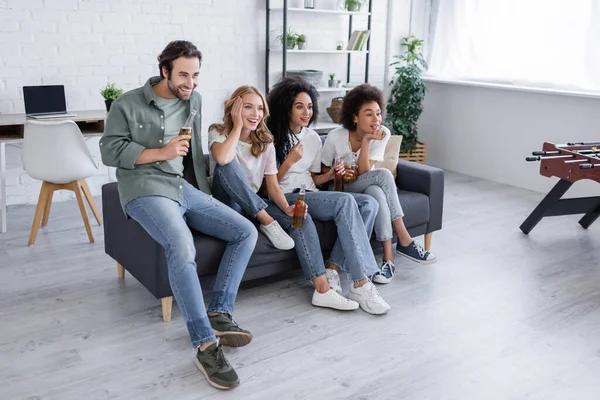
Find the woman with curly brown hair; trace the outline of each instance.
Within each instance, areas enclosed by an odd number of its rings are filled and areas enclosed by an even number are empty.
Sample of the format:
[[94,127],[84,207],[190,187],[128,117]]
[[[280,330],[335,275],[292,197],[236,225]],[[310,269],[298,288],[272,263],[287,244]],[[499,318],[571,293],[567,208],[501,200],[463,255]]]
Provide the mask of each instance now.
[[[313,219],[323,221],[333,221],[337,229],[337,238],[326,265],[325,273],[330,286],[342,294],[341,282],[338,272],[344,271],[348,273],[353,281],[348,292],[348,298],[357,302],[364,311],[373,314],[384,314],[390,310],[390,306],[382,298],[369,278],[379,270],[369,239],[379,206],[373,197],[364,194],[329,191],[319,191],[317,187],[327,183],[333,179],[334,167],[326,174],[321,174],[321,160],[322,142],[318,134],[309,127],[318,116],[318,92],[314,87],[299,77],[284,77],[271,90],[268,97],[271,113],[267,123],[273,136],[279,170],[278,175],[280,186],[289,202],[297,198],[297,191],[303,184],[307,190],[305,201],[309,208],[309,213]],[[338,169],[344,170],[343,165],[338,165]]]
[[[345,191],[369,194],[377,200],[379,208],[374,227],[376,238],[383,246],[383,261],[379,272],[372,277],[373,281],[379,283],[390,283],[396,270],[393,262],[392,243],[394,230],[399,238],[395,252],[421,264],[435,262],[436,256],[423,248],[421,244],[414,241],[408,232],[402,219],[404,215],[393,176],[388,169],[374,168],[375,163],[383,160],[385,148],[391,134],[388,128],[382,126],[382,113],[385,103],[382,91],[374,86],[366,83],[353,88],[344,98],[340,117],[342,126],[331,131],[323,147],[322,162],[326,167],[332,167],[335,157],[357,164],[357,176],[355,182],[345,183]],[[326,173],[330,168],[323,168]]]
[[[213,173],[212,192],[217,199],[240,212],[253,216],[262,224],[260,228],[278,249],[294,247],[303,271],[316,287],[312,297],[312,305],[343,310],[353,310],[359,307],[357,302],[349,300],[341,295],[330,286],[327,280],[317,232],[310,215],[306,214],[301,228],[290,227],[295,205],[291,205],[278,184],[275,150],[273,144],[273,139],[266,126],[265,120],[269,115],[267,102],[258,89],[250,86],[242,86],[235,91],[226,106],[222,124],[213,124],[209,129],[212,137],[209,144],[212,158],[211,167]],[[269,199],[263,199],[257,194],[264,178]],[[287,247],[289,237],[282,229],[289,229],[291,246]],[[271,230],[270,226],[277,227]]]

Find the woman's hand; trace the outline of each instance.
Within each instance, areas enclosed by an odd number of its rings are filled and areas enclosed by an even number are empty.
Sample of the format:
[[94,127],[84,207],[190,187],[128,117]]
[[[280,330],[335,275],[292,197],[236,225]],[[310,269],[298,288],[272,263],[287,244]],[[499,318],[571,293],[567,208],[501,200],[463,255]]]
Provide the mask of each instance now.
[[233,121],[234,127],[242,128],[243,126],[242,110],[243,102],[241,97],[237,97],[234,101],[231,113],[232,121]]
[[383,139],[384,138],[386,134],[382,129],[379,129],[373,132],[374,133],[365,134],[363,138],[364,141],[379,140]]
[[289,160],[289,163],[293,165],[294,164],[302,159],[303,153],[303,146],[301,142],[299,142],[293,147],[287,157],[287,160]]
[[330,179],[334,179],[335,174],[336,172],[339,174],[344,174],[345,170],[344,164],[341,160],[338,164],[333,165],[331,169],[328,172]]
[[[294,212],[295,208],[295,205],[289,205],[284,211],[288,216],[293,217]],[[303,218],[306,219],[307,212],[308,208],[308,206],[305,202],[305,212]]]

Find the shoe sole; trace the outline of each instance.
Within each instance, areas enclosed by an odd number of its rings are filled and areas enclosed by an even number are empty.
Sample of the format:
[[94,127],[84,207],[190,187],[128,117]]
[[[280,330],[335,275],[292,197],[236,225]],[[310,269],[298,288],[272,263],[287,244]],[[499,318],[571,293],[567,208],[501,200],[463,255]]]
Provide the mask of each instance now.
[[379,280],[372,279],[372,282],[380,284],[387,284],[391,282],[393,278],[388,279],[384,278],[383,279],[382,281],[377,281]]
[[372,315],[382,315],[387,314],[390,310],[392,308],[389,308],[383,312],[373,312],[372,310],[368,310],[361,306],[360,306],[360,302],[359,302],[355,299],[348,297],[348,299],[352,300],[358,303],[360,307],[363,311]]
[[220,339],[220,343],[225,346],[232,347],[240,347],[244,346],[248,344],[252,341],[252,335],[247,333],[239,332],[224,332],[213,330],[215,335]]
[[312,305],[318,307],[323,308],[327,308],[342,311],[353,311],[359,308],[359,306],[358,304],[356,308],[337,308],[330,305],[324,305],[312,303]]
[[229,390],[239,386],[239,381],[231,386],[224,386],[210,380],[207,373],[206,372],[202,365],[196,357],[195,361],[195,365],[199,370],[205,377],[208,383],[213,387],[217,389],[224,390]]
[[396,253],[405,257],[411,260],[420,264],[431,264],[437,261],[437,258],[432,260],[420,260],[407,255],[404,253],[397,250],[396,249]]

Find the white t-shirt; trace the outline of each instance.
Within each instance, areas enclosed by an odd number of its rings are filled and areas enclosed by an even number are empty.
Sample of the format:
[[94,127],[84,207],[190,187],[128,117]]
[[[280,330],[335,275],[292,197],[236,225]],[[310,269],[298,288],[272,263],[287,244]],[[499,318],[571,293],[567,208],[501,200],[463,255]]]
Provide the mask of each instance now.
[[322,144],[321,139],[315,131],[309,128],[303,128],[298,135],[290,133],[289,135],[295,137],[291,143],[296,143],[301,142],[303,146],[303,154],[301,159],[290,167],[286,174],[280,182],[280,186],[284,193],[289,193],[305,184],[306,190],[317,190],[314,182],[312,178],[311,172],[317,173],[321,173],[321,156]]
[[[341,126],[329,132],[322,150],[322,155],[321,159],[323,164],[329,167],[332,166],[335,157],[338,156],[345,160],[352,160],[357,161],[360,154],[361,148],[356,153],[351,150],[349,131]],[[382,140],[371,140],[369,150],[369,159],[376,161],[383,161],[386,146],[391,134],[388,128],[381,126],[386,135]]]
[[[256,194],[260,188],[265,175],[276,175],[278,171],[277,168],[275,150],[273,143],[270,143],[262,154],[255,158],[251,151],[251,144],[240,141],[238,141],[236,148],[236,155],[235,159],[239,164],[243,171],[250,186]],[[225,141],[227,137],[213,129],[209,134],[209,152],[213,143],[217,142],[221,143]],[[213,175],[216,163],[210,151],[210,175]]]

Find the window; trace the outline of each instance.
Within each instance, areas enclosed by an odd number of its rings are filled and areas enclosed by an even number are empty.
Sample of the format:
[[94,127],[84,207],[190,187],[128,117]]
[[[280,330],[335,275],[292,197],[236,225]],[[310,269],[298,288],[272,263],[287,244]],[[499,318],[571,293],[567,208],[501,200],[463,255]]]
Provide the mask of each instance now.
[[445,79],[473,80],[529,86],[548,87],[577,90],[600,91],[600,0],[503,0],[499,1],[483,0],[437,0],[428,75]]

